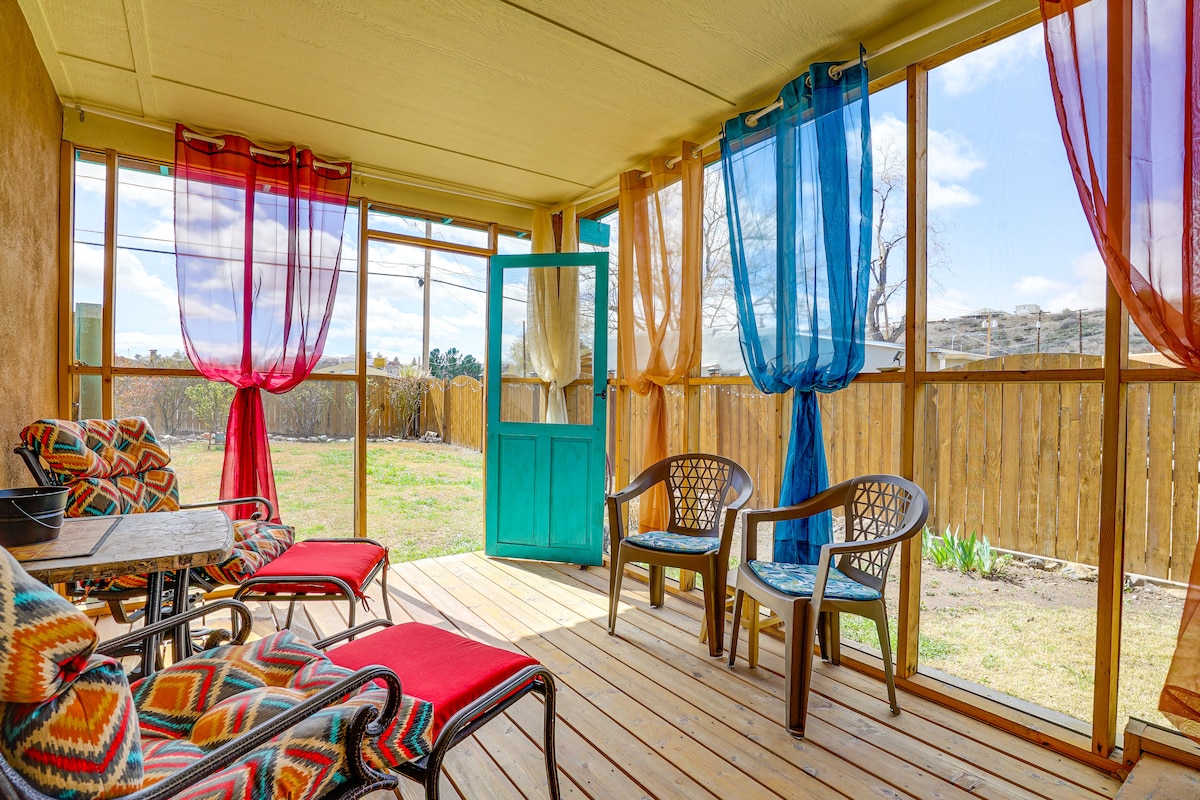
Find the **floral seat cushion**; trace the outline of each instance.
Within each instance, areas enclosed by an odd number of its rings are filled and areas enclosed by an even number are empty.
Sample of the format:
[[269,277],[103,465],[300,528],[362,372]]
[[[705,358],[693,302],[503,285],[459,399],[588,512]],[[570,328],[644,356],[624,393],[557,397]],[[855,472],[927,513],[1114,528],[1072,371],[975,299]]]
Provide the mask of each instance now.
[[669,552],[688,554],[702,554],[718,549],[720,545],[720,539],[716,537],[695,536],[657,531],[650,531],[625,537],[624,542],[648,549]]
[[[800,597],[812,596],[814,590],[817,569],[816,565],[804,565],[751,560],[748,564],[749,568],[762,580],[777,591]],[[860,601],[880,600],[881,595],[878,591],[855,581],[831,566],[823,598]]]

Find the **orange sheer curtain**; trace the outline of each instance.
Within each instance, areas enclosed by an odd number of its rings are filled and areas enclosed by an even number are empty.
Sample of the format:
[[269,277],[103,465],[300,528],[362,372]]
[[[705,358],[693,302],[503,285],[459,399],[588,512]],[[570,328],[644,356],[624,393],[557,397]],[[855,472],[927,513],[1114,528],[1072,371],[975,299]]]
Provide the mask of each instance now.
[[[664,158],[654,159],[648,179],[635,170],[621,175],[619,205],[618,316],[620,327],[619,355],[623,376],[637,393],[649,399],[642,468],[668,456],[668,416],[664,386],[678,382],[699,364],[701,337],[701,270],[703,179],[703,162],[692,156],[693,144],[682,143],[682,160],[669,169]],[[665,490],[661,485],[643,496],[639,513],[639,530],[665,530],[668,511]]]

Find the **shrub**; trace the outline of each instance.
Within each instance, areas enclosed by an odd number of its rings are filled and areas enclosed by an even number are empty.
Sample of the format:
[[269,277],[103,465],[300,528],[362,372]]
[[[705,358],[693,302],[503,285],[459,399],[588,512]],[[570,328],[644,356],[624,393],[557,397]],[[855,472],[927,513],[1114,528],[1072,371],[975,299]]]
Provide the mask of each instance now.
[[401,366],[396,377],[387,379],[386,384],[387,401],[395,413],[400,436],[406,436],[411,433],[419,416],[421,405],[430,376],[429,372],[414,364]]

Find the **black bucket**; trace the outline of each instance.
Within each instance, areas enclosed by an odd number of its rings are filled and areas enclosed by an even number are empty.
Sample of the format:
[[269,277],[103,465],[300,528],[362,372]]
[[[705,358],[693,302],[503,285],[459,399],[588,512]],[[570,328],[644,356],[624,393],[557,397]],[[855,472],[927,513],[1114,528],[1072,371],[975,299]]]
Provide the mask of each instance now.
[[63,525],[63,518],[68,496],[68,489],[64,487],[32,487],[0,490],[0,546],[15,547],[43,542],[57,538]]

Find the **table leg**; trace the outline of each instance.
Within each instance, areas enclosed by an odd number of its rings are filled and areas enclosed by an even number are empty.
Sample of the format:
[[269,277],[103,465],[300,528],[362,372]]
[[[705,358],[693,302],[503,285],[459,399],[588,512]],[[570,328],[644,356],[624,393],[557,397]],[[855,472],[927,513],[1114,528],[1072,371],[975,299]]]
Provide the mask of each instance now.
[[[146,626],[160,621],[163,589],[163,574],[159,572],[154,572],[147,575],[147,592],[144,619]],[[141,672],[142,677],[148,676],[154,672],[157,659],[159,636],[153,635],[146,638],[143,645]]]

